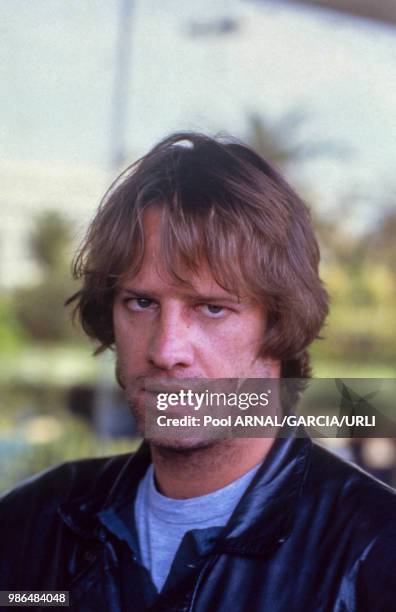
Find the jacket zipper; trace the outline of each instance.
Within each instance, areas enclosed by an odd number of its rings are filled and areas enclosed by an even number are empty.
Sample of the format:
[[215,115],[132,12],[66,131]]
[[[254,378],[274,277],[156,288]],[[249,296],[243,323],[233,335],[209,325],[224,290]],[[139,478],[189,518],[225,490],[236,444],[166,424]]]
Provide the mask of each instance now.
[[210,559],[208,561],[201,570],[196,582],[190,603],[189,605],[188,612],[193,612],[193,608],[196,602],[197,595],[200,588],[203,582],[205,577],[218,559],[219,555],[215,555]]

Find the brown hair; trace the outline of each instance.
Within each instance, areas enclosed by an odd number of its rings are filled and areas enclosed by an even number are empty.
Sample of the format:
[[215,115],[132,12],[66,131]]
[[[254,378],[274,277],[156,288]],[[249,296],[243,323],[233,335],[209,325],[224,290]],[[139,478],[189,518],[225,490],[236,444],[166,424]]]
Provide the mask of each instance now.
[[177,133],[165,139],[123,173],[104,197],[74,263],[74,277],[82,280],[82,288],[67,301],[76,303],[75,310],[86,334],[100,342],[96,353],[114,345],[112,310],[114,294],[125,273],[138,273],[144,253],[143,215],[148,206],[158,203],[161,207],[161,235],[164,264],[176,280],[184,281],[182,270],[196,271],[205,260],[219,285],[235,292],[246,291],[266,305],[268,320],[266,334],[263,340],[263,354],[282,361],[282,377],[309,377],[309,361],[306,348],[317,337],[328,310],[328,296],[319,278],[318,269],[320,256],[307,207],[280,175],[270,164],[248,147],[234,140],[214,139],[197,133]]

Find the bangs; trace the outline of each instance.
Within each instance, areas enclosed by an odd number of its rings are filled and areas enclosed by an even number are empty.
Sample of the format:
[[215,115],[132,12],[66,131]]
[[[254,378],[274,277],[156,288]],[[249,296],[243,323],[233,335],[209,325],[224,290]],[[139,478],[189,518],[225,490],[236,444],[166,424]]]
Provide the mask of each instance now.
[[246,276],[241,256],[243,252],[243,240],[240,233],[232,232],[230,224],[226,219],[220,217],[214,206],[209,204],[205,211],[196,212],[193,208],[184,208],[179,201],[176,207],[162,207],[160,224],[161,248],[164,267],[175,281],[191,285],[191,275],[198,275],[206,268],[220,287],[239,298],[244,294],[252,294],[251,288]]
[[157,207],[159,214],[159,248],[161,268],[174,282],[193,287],[192,276],[201,274],[203,270],[208,270],[217,284],[226,291],[238,297],[247,296],[253,299],[267,302],[277,290],[274,284],[274,276],[270,269],[269,262],[274,260],[270,253],[272,245],[258,236],[253,224],[241,214],[240,208],[236,216],[228,200],[226,212],[219,202],[207,202],[199,206],[183,201],[175,196],[168,202],[153,202],[143,207],[134,220],[133,236],[127,252],[123,254],[117,267],[119,271],[114,276],[120,281],[136,276],[142,267],[146,246],[145,242],[144,223],[145,213]]

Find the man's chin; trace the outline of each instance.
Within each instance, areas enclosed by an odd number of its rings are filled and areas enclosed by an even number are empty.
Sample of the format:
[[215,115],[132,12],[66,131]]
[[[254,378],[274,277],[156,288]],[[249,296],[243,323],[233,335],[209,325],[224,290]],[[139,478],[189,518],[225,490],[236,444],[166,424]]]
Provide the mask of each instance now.
[[166,450],[180,453],[204,450],[213,446],[219,440],[211,439],[207,439],[188,437],[170,438],[172,437],[146,437],[145,440],[147,442],[153,447],[160,450]]

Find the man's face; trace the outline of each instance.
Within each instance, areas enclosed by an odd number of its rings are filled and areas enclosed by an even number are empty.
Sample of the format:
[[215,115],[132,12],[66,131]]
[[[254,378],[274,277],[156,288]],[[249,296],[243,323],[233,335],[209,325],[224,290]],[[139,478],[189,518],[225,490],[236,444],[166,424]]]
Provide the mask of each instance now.
[[[279,363],[258,356],[265,330],[266,320],[264,308],[252,299],[242,295],[239,300],[237,296],[222,289],[216,282],[207,267],[202,267],[199,274],[188,276],[191,286],[175,282],[161,265],[161,261],[158,208],[152,207],[146,212],[144,220],[145,248],[143,264],[138,274],[124,281],[114,300],[113,317],[119,373],[140,431],[144,431],[145,402],[148,393],[147,382],[158,389],[169,389],[181,379],[260,378],[271,378],[279,376]],[[185,440],[185,445],[190,448],[195,443]],[[175,444],[179,449],[182,443],[179,439]]]

